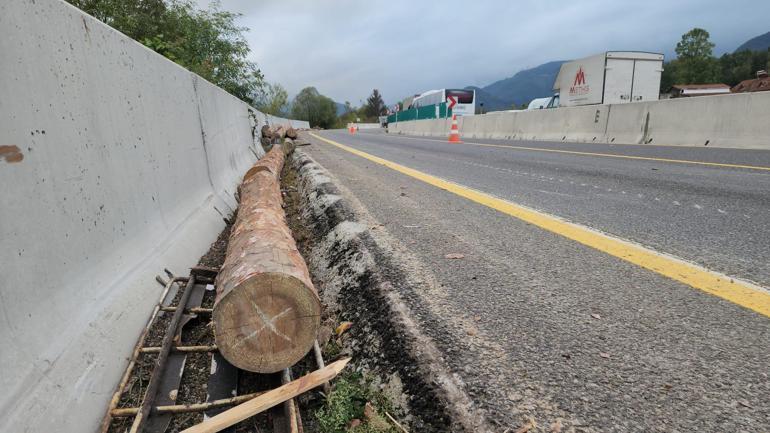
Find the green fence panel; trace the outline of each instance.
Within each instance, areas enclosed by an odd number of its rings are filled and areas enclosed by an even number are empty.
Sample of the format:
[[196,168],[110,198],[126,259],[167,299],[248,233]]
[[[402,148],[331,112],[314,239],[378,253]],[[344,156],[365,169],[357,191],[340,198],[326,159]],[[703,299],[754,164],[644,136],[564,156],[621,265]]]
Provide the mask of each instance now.
[[401,111],[388,116],[388,123],[393,123],[401,121],[420,120],[452,117],[452,110],[447,108],[447,103],[442,103],[440,104],[427,106]]

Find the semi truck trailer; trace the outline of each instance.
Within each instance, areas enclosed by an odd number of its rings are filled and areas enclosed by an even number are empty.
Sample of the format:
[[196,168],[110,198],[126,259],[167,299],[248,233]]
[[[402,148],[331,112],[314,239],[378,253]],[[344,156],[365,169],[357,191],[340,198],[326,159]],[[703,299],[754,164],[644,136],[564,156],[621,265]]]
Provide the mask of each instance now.
[[658,100],[664,55],[657,53],[626,51],[610,51],[577,60],[563,63],[552,88],[560,95],[559,106],[576,106],[598,104],[612,104]]

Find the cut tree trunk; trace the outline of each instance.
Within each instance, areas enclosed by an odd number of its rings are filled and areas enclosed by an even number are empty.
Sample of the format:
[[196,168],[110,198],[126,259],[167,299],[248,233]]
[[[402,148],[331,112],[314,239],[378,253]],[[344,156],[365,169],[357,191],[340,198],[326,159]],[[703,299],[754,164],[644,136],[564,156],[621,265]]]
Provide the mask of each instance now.
[[271,129],[269,125],[263,125],[261,129],[261,136],[264,138],[272,139],[272,134]]
[[240,203],[237,218],[231,233],[224,263],[216,279],[217,294],[213,314],[216,344],[223,356],[236,367],[253,372],[266,373],[277,372],[298,362],[313,346],[320,324],[320,301],[310,278],[307,267],[297,248],[291,232],[286,223],[279,180],[284,158],[282,146],[277,145],[247,172],[239,188]]
[[286,136],[286,129],[283,125],[279,125],[272,128],[272,136],[275,140],[276,138],[280,139],[284,139]]

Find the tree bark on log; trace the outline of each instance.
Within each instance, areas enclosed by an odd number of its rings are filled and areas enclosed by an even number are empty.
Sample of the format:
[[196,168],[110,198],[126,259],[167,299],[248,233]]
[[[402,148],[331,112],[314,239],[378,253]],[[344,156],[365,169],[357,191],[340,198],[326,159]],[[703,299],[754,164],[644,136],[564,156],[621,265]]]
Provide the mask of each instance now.
[[286,223],[279,180],[284,158],[282,145],[275,145],[271,151],[247,172],[239,188],[240,202],[237,218],[231,233],[224,263],[216,279],[217,294],[213,314],[216,344],[223,356],[237,368],[260,373],[277,372],[298,362],[313,346],[320,323],[320,301],[310,278],[307,267],[297,248],[291,232]]
[[283,140],[286,136],[286,128],[282,125],[277,125],[279,126],[274,126],[271,130],[272,136],[274,139],[277,138]]
[[269,125],[263,125],[261,129],[261,136],[264,138],[272,139],[272,134],[271,129]]

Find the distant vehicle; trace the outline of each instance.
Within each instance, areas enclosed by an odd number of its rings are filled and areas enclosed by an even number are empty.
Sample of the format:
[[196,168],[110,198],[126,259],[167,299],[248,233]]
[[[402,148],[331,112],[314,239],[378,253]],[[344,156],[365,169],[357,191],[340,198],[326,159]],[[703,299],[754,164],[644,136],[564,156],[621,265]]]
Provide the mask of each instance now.
[[553,89],[561,94],[560,106],[575,106],[597,104],[613,104],[644,101],[658,100],[664,55],[656,53],[625,51],[609,51],[600,54],[562,64],[561,68],[554,84]]
[[550,97],[542,98],[538,98],[531,101],[528,106],[526,110],[534,110],[555,108],[559,108],[559,103],[560,97],[558,93]]
[[475,90],[461,89],[440,89],[425,92],[414,98],[411,105],[413,107],[421,107],[439,104],[445,102],[449,102],[449,96],[453,97],[457,103],[452,109],[452,114],[461,115],[471,115],[475,114]]

